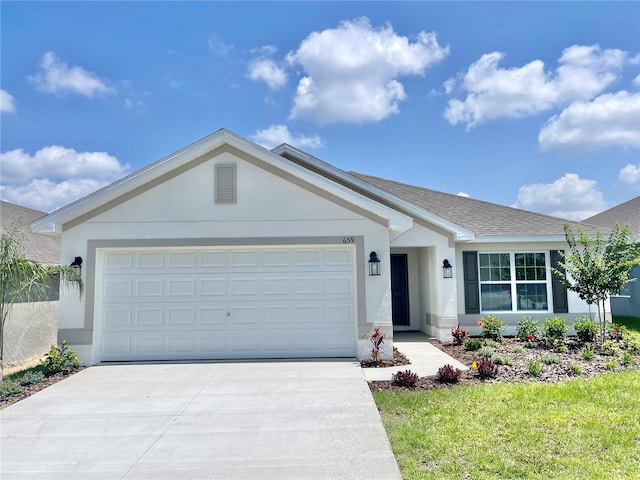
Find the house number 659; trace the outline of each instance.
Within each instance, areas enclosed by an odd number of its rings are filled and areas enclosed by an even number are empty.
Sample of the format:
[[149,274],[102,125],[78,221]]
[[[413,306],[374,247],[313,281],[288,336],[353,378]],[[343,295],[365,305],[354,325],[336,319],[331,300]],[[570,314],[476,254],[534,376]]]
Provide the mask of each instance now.
[[342,241],[344,245],[345,244],[351,244],[355,242],[355,237],[351,236],[349,237],[343,237]]

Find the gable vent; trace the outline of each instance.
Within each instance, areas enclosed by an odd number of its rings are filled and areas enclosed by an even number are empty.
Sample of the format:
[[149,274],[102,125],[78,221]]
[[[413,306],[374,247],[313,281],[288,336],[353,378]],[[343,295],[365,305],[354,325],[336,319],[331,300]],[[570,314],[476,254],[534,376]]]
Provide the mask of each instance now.
[[236,165],[221,164],[215,166],[215,182],[216,186],[215,195],[215,204],[232,204],[236,203]]

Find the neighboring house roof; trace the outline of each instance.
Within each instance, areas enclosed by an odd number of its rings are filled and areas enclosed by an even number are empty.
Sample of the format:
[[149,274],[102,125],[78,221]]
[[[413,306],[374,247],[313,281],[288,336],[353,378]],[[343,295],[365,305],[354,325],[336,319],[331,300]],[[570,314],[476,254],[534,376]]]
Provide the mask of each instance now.
[[584,222],[594,225],[597,225],[608,228],[612,228],[617,223],[622,226],[629,225],[630,233],[633,236],[640,236],[640,196],[639,196],[621,204],[584,220]]
[[[389,193],[465,228],[472,231],[478,236],[485,237],[490,236],[494,237],[553,236],[561,236],[564,240],[564,226],[568,220],[518,209],[458,195],[450,194],[354,172],[349,173]],[[590,225],[582,225],[587,233],[595,233],[597,228]],[[575,232],[579,223],[569,222]]]
[[8,232],[15,227],[23,243],[25,258],[43,263],[52,264],[60,264],[60,239],[31,232],[31,223],[48,214],[44,212],[24,207],[3,201],[0,201],[0,221],[1,231],[3,234]]

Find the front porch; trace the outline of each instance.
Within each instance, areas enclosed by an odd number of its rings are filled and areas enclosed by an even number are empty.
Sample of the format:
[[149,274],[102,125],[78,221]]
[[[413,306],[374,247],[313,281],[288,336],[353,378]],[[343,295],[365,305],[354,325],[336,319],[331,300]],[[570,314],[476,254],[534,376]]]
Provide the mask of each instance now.
[[394,335],[394,343],[396,337],[404,332],[421,332],[440,341],[451,340],[450,330],[458,324],[456,280],[455,272],[448,279],[443,276],[443,262],[445,258],[452,264],[455,256],[453,249],[445,253],[438,253],[438,249],[435,245],[426,247],[391,247],[389,265],[391,277],[392,319]]

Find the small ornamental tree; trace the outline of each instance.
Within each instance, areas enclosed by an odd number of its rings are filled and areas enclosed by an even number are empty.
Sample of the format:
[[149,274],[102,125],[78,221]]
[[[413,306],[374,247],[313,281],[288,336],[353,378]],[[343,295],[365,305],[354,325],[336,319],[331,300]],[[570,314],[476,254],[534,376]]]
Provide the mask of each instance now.
[[640,246],[630,237],[628,226],[621,227],[616,223],[606,241],[600,231],[591,239],[581,227],[577,240],[569,223],[565,223],[565,237],[569,247],[569,253],[559,252],[563,261],[558,263],[565,273],[552,268],[553,272],[558,276],[566,288],[577,293],[579,297],[588,304],[591,313],[591,305],[596,304],[600,326],[601,342],[605,340],[605,301],[612,294],[617,294],[626,283],[636,280],[628,278],[630,271],[636,265],[640,265]]
[[59,277],[62,285],[76,284],[82,294],[82,281],[78,272],[73,268],[64,266],[44,264],[24,258],[23,241],[16,226],[14,226],[0,236],[0,383],[2,376],[4,337],[4,328],[14,303],[33,303],[47,300],[47,292],[51,284],[52,280]]

